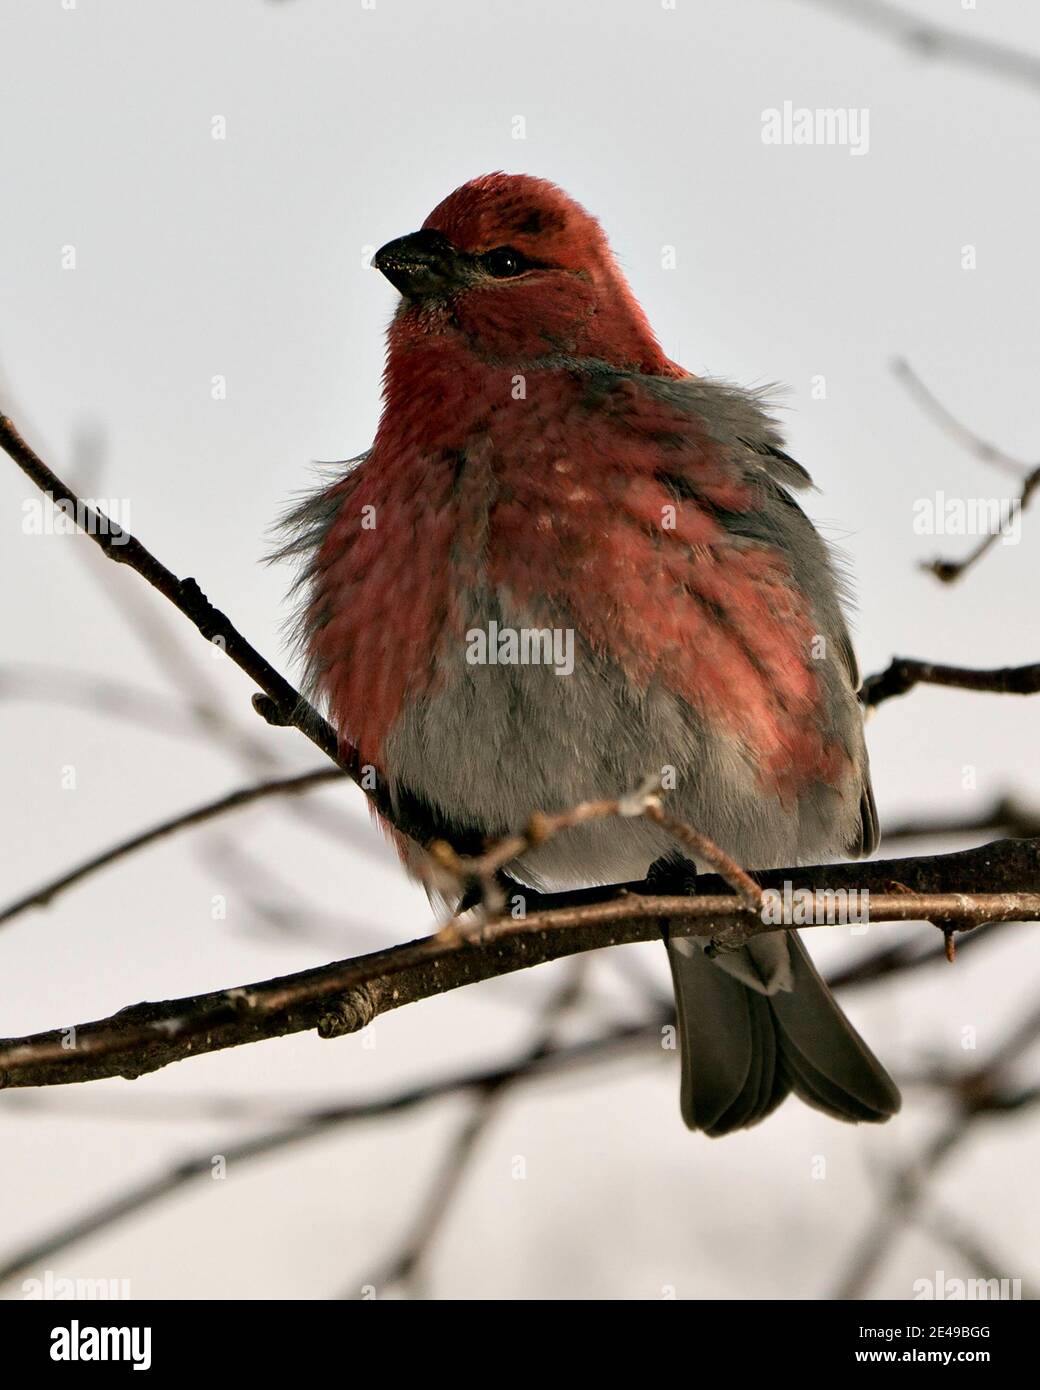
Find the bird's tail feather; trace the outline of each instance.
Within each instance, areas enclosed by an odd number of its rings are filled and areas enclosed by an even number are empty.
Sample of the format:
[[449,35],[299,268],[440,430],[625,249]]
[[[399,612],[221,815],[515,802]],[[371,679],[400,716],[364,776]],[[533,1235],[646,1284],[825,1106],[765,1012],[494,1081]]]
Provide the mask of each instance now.
[[[775,940],[765,937],[742,946],[737,970],[721,968],[689,939],[671,938],[668,944],[677,1005],[682,1072],[681,1108],[687,1126],[717,1137],[755,1124],[776,1108],[791,1090],[809,1105],[848,1122],[883,1122],[900,1108],[900,1095],[890,1077],[853,1028],[817,972],[796,932]],[[770,979],[778,943],[789,951],[790,974],[784,971],[783,987],[775,988]],[[745,979],[761,979],[759,989],[745,983]]]

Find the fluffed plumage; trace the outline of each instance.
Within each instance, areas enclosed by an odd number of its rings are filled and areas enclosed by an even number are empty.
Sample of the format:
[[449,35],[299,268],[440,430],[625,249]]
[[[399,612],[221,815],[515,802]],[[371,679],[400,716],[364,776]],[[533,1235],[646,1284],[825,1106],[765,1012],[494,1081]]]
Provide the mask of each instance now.
[[[301,627],[312,680],[338,730],[383,777],[393,799],[436,834],[468,849],[520,827],[535,810],[560,811],[590,797],[622,795],[664,768],[674,773],[670,807],[753,870],[872,850],[878,833],[856,690],[859,678],[840,603],[841,580],[826,546],[792,496],[811,480],[789,455],[761,394],[690,375],[663,354],[593,218],[551,183],[496,173],[464,185],[435,209],[419,232],[384,246],[374,262],[403,293],[389,334],[383,412],[373,447],[293,516],[287,552],[306,556]],[[730,957],[707,958],[692,939],[669,943],[680,1022],[683,1115],[689,1126],[719,1135],[757,1122],[790,1092],[843,1120],[882,1120],[899,1108],[898,1091],[838,1008],[795,935],[762,937]],[[522,884],[563,887],[635,879],[675,846],[656,825],[624,819],[577,827],[525,855],[508,870]],[[574,670],[560,675],[552,664],[474,663],[471,634],[505,629],[572,634]]]

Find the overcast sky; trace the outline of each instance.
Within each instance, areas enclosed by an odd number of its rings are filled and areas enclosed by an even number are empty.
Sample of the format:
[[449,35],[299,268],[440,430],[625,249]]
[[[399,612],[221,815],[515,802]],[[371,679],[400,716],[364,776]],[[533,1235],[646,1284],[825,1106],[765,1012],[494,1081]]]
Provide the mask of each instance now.
[[[320,459],[345,459],[368,446],[378,418],[384,332],[396,295],[366,263],[372,248],[415,228],[452,187],[492,168],[553,178],[600,218],[666,350],[690,369],[750,384],[783,383],[788,447],[816,479],[811,514],[848,556],[857,588],[856,647],[868,673],[897,653],[985,667],[1037,659],[1040,515],[952,589],[918,570],[920,560],[965,553],[975,538],[917,534],[921,500],[1009,497],[1015,483],[956,446],[914,403],[889,369],[900,353],[968,426],[1026,460],[1040,455],[1037,231],[1040,89],[923,58],[806,0],[540,0],[224,1],[219,5],[1,0],[5,76],[0,91],[5,206],[0,222],[0,404],[59,473],[105,502],[179,575],[191,574],[261,650],[285,664],[286,572],[261,566],[268,528]],[[617,1297],[820,1296],[874,1207],[877,1174],[912,1154],[938,1116],[926,1099],[880,1131],[849,1130],[790,1102],[761,1129],[715,1144],[681,1127],[676,1068],[655,1057],[513,1097],[488,1135],[431,1267],[436,1296]],[[300,736],[260,725],[243,675],[217,658],[131,574],[107,570],[83,538],[33,534],[34,490],[0,458],[0,669],[50,693],[1,703],[3,900],[144,825],[270,772],[318,763]],[[260,979],[427,932],[430,910],[371,828],[360,794],[344,786],[310,800],[346,809],[357,830],[347,844],[276,808],[259,808],[146,852],[2,931],[0,1033],[11,1035],[102,1016],[126,1004]],[[399,1084],[515,1053],[554,977],[552,967],[385,1015],[367,1040],[298,1037],[191,1061],[147,1079],[46,1094],[46,1112],[0,1096],[0,1253],[168,1163],[249,1132],[243,1123],[102,1117],[99,1109],[178,1096],[249,1096],[296,1104],[387,1093]],[[53,1257],[56,1274],[128,1278],[140,1297],[325,1296],[364,1281],[405,1226],[461,1102],[338,1135],[194,1187],[145,1216]],[[1037,704],[923,689],[882,709],[867,729],[882,825],[914,812],[968,813],[1007,789],[1040,801]],[[897,1074],[937,1054],[961,1063],[963,1028],[976,1028],[981,1050],[1035,997],[1040,958],[1033,929],[1019,928],[960,967],[848,997],[854,1019]],[[991,1237],[1015,1277],[1040,1236],[1040,1207],[1019,1197],[1035,1170],[1036,1121],[982,1132],[952,1166],[939,1191]],[[918,14],[1040,53],[1040,11],[1012,0],[907,0]],[[859,146],[765,143],[764,123],[784,106],[851,111]],[[152,693],[163,732],[68,697],[73,675],[117,678]],[[899,1297],[955,1258],[918,1234],[898,1244],[871,1293]],[[171,708],[187,695],[210,690],[257,748],[251,753],[186,733]],[[865,937],[816,932],[812,948],[828,963],[915,928],[876,927]],[[623,1006],[625,953],[591,964],[600,1011]],[[293,936],[259,923],[251,893],[311,924]],[[664,951],[639,952],[664,980]]]

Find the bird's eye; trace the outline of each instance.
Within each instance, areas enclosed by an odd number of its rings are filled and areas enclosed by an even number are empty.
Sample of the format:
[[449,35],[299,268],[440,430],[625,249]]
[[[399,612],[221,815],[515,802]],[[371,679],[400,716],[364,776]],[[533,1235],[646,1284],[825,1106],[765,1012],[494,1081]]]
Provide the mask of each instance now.
[[483,254],[480,258],[481,265],[486,272],[497,278],[510,278],[520,274],[529,267],[523,256],[511,247],[506,246],[493,249]]

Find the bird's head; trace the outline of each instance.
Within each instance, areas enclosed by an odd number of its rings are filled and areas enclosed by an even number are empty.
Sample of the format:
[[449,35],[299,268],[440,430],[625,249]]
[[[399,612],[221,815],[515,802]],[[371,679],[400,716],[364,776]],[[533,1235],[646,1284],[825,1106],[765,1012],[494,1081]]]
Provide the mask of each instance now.
[[598,358],[615,365],[654,373],[671,368],[615,261],[601,227],[594,218],[553,183],[529,176],[496,173],[480,177],[455,190],[434,209],[419,231],[387,243],[376,254],[372,262],[403,295],[397,322],[407,330],[461,332],[476,353],[494,361],[519,363],[556,354]]

